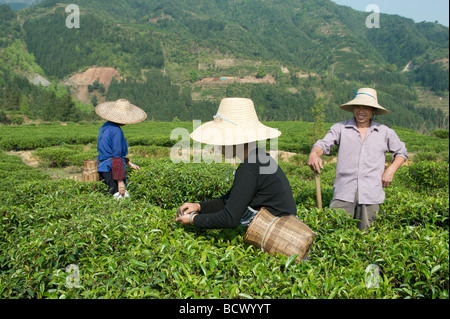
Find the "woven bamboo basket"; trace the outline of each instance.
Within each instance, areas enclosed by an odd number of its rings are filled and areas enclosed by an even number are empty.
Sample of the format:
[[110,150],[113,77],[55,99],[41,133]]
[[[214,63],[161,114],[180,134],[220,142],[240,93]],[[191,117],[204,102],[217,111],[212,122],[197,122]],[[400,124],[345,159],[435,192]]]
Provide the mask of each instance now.
[[287,256],[298,254],[296,261],[300,263],[308,251],[316,234],[305,224],[299,220],[297,216],[291,215],[278,217],[271,214],[268,210],[262,207],[249,226],[245,235],[244,242],[253,245],[270,254],[280,253]]
[[83,182],[94,181],[99,181],[99,174],[97,170],[98,168],[98,160],[96,159],[90,159],[86,160],[83,160],[83,169],[82,180]]

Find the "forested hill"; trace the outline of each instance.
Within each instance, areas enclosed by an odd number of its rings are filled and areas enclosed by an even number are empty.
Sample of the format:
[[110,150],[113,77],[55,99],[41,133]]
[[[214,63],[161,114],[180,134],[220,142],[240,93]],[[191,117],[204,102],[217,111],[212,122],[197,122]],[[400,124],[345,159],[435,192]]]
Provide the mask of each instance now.
[[[37,103],[46,104],[48,109],[56,103],[45,102],[46,98],[69,101],[58,84],[75,74],[94,66],[115,68],[127,81],[113,80],[107,90],[89,90],[92,105],[106,99],[127,98],[147,111],[151,120],[190,120],[194,117],[209,120],[218,100],[226,96],[245,96],[254,99],[261,120],[295,120],[312,121],[311,106],[322,97],[326,121],[332,122],[347,118],[348,114],[336,106],[352,98],[352,91],[364,86],[374,87],[379,91],[380,104],[391,110],[391,115],[376,119],[386,124],[430,131],[437,128],[448,128],[448,65],[449,29],[437,23],[420,23],[395,15],[381,15],[379,28],[367,28],[366,19],[369,14],[338,5],[329,0],[119,0],[80,0],[70,2],[80,7],[80,28],[66,28],[66,21],[71,13],[64,10],[68,6],[59,0],[50,0],[14,13],[5,6],[0,6],[0,69],[0,119],[19,114],[51,120],[65,120],[54,112],[49,114]],[[46,88],[21,83],[26,89],[17,90],[17,83],[28,73],[40,74],[55,85]],[[64,113],[66,118],[84,119],[91,107],[77,105]]]

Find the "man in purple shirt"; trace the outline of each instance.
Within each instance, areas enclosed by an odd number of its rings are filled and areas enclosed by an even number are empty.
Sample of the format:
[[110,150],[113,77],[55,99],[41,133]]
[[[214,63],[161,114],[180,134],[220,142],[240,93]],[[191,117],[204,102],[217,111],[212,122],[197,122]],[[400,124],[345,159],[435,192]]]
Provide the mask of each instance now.
[[[335,144],[339,147],[335,178],[333,199],[330,204],[330,208],[342,208],[354,218],[358,220],[358,228],[363,231],[373,225],[375,218],[380,206],[384,202],[385,194],[383,187],[388,187],[392,181],[395,171],[409,158],[404,144],[393,130],[386,126],[375,122],[372,118],[374,114],[390,114],[387,110],[378,104],[377,93],[374,89],[362,88],[356,94],[353,100],[340,106],[340,108],[353,113],[354,117],[350,120],[334,124],[324,138],[315,143],[309,156],[308,165],[315,171],[319,173],[323,165],[321,157],[323,154],[328,155]],[[392,152],[392,162],[385,170],[385,152]]]

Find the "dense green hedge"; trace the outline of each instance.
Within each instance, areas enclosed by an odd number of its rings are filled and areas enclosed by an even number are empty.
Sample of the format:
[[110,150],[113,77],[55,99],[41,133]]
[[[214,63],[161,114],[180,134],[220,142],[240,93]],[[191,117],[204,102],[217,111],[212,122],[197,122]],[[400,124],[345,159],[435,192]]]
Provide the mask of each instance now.
[[[7,126],[0,126],[0,149],[20,151],[55,146],[61,147],[65,145],[97,143],[98,132],[103,122],[90,124],[86,123],[61,125],[57,124],[45,123],[37,125]],[[127,125],[122,128],[129,146],[152,146],[171,147],[183,138],[188,138],[188,134],[194,130],[194,122],[146,122],[135,125]],[[279,129],[283,134],[273,142],[279,150],[304,154],[308,154],[315,142],[313,124],[308,122],[263,122],[268,126]],[[430,160],[443,159],[448,161],[448,139],[420,134],[409,129],[394,127],[401,140],[405,142],[408,151],[419,158]],[[325,122],[318,138],[322,138],[332,124]],[[336,155],[336,149],[332,149],[332,154]],[[169,138],[173,132],[173,139]],[[180,131],[183,135],[177,135]]]
[[[321,177],[325,209],[316,209],[313,175],[308,168],[281,163],[291,183],[297,204],[299,217],[318,234],[308,255],[308,259],[297,265],[291,257],[271,256],[243,243],[245,230],[240,228],[225,230],[199,230],[193,227],[184,227],[174,222],[175,209],[182,201],[216,197],[227,190],[231,182],[224,179],[228,164],[174,164],[168,159],[148,159],[141,156],[133,159],[142,169],[129,174],[129,187],[132,197],[119,202],[104,194],[102,183],[83,183],[72,180],[50,180],[37,169],[27,168],[16,156],[0,155],[0,172],[8,186],[0,191],[0,298],[326,298],[448,298],[449,246],[448,207],[448,180],[441,175],[434,176],[433,188],[416,189],[407,183],[416,167],[406,165],[398,171],[391,187],[386,190],[387,195],[375,227],[366,234],[360,232],[353,221],[342,211],[328,209],[335,165],[327,163]],[[378,288],[367,286],[367,268],[375,264],[380,274]],[[77,278],[69,264],[80,271]]]

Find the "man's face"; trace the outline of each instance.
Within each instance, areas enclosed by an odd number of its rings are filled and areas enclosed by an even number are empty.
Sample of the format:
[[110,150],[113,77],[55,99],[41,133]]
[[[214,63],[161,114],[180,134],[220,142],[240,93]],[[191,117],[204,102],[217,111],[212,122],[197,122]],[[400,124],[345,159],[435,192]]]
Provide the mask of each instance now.
[[375,108],[367,106],[357,105],[353,107],[353,113],[355,117],[357,124],[361,125],[364,124],[370,124],[370,120],[371,120],[376,111]]

